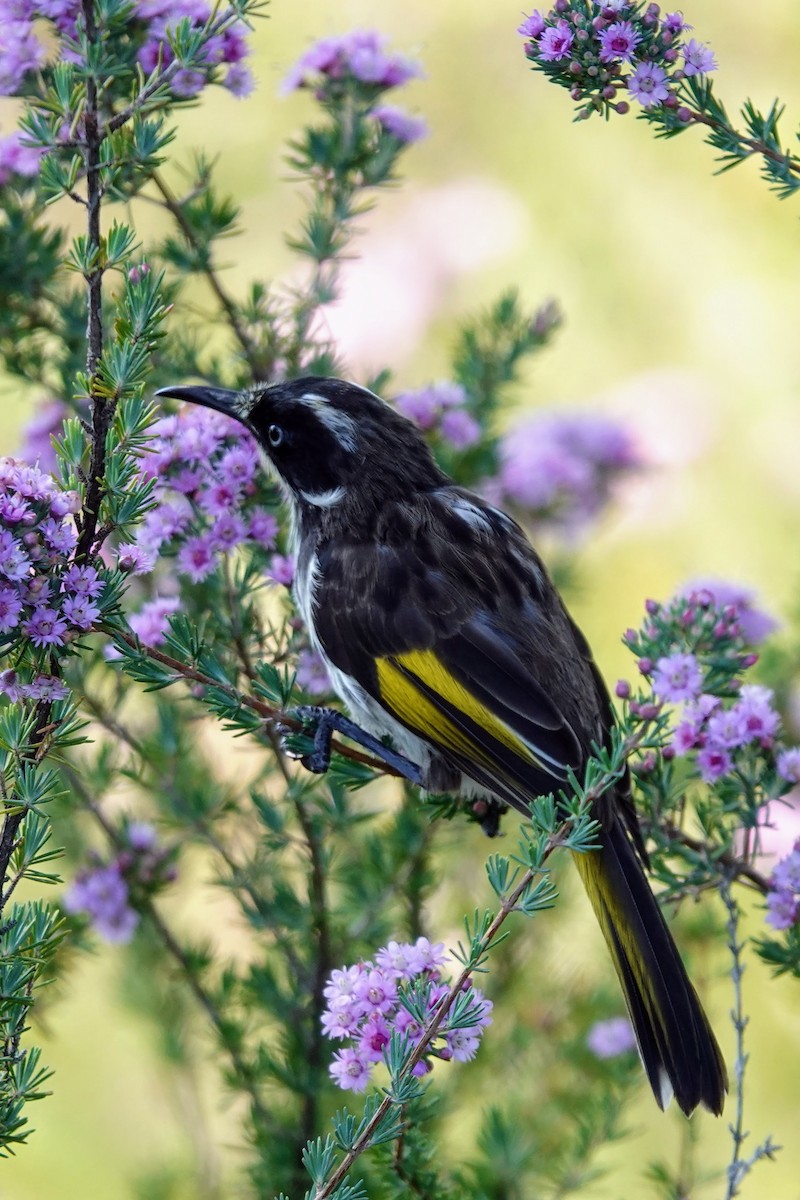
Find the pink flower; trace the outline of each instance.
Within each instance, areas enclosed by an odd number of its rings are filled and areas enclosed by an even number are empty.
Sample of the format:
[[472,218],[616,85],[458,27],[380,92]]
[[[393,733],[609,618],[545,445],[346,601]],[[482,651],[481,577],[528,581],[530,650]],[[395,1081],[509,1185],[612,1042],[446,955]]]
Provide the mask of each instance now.
[[604,62],[619,60],[631,62],[635,48],[641,40],[641,36],[629,20],[611,24],[600,33],[600,59]]
[[735,708],[743,722],[746,733],[746,740],[769,740],[777,734],[780,723],[780,716],[772,706],[774,696],[771,689],[757,685],[745,685],[741,688],[740,696]]
[[378,951],[375,957],[376,964],[382,971],[391,975],[400,980],[409,980],[418,970],[416,965],[417,953],[416,948],[408,944],[401,944],[393,940]]
[[410,144],[422,139],[428,134],[428,126],[424,119],[412,116],[399,107],[390,105],[381,105],[373,108],[372,113],[384,130],[399,141],[406,144]]
[[342,1039],[353,1036],[357,1033],[361,1017],[360,1012],[354,1005],[341,1004],[335,1007],[328,1008],[323,1014],[321,1020],[323,1031],[326,1037],[334,1039]]
[[204,579],[214,570],[215,562],[214,547],[210,537],[196,536],[187,539],[185,543],[179,552],[177,560],[179,569],[182,573],[189,575],[193,582],[198,582]]
[[708,783],[713,783],[731,770],[732,760],[729,752],[724,748],[711,745],[707,745],[702,748],[697,756],[697,762],[702,779]]
[[767,914],[766,921],[777,930],[785,930],[794,925],[800,917],[800,903],[792,892],[781,890],[767,892]]
[[292,584],[295,572],[295,564],[293,558],[279,554],[274,554],[270,561],[267,572],[270,577],[276,582],[288,587]]
[[364,1011],[385,1013],[390,1011],[396,1002],[397,994],[397,983],[394,978],[377,969],[373,969],[363,974],[359,981],[356,990],[356,996],[364,1006]]
[[128,572],[134,575],[148,574],[154,569],[158,553],[153,549],[147,549],[143,546],[135,543],[124,543],[119,546],[118,553],[118,566],[121,571]]
[[569,56],[573,42],[573,32],[566,20],[560,19],[554,27],[547,27],[540,36],[538,46],[538,56],[541,61],[553,62]]
[[370,1075],[370,1066],[367,1060],[353,1048],[347,1047],[336,1053],[333,1062],[330,1067],[330,1075],[340,1088],[357,1092],[363,1092],[366,1088]]
[[274,544],[278,530],[278,523],[273,514],[262,508],[255,508],[250,512],[248,526],[248,536],[253,540],[258,542],[266,548],[271,548]]
[[32,615],[23,624],[23,629],[34,644],[39,647],[52,645],[59,646],[64,644],[64,637],[69,629],[67,623],[55,609],[48,607],[35,608]]
[[317,652],[310,650],[304,650],[298,656],[296,671],[296,683],[310,694],[316,696],[328,693],[332,690],[331,681],[325,663]]
[[532,14],[524,19],[521,25],[518,27],[517,32],[526,38],[538,38],[545,28],[546,24],[545,19],[537,9]]
[[130,616],[129,621],[131,629],[143,644],[152,647],[156,646],[162,642],[168,628],[168,617],[180,607],[180,599],[176,596],[170,597],[159,597],[145,604],[139,612]]
[[480,441],[481,433],[481,428],[477,420],[464,409],[450,409],[442,414],[440,425],[442,437],[458,450],[466,449]]
[[358,1049],[368,1062],[377,1062],[381,1061],[385,1047],[390,1043],[391,1031],[386,1021],[379,1013],[373,1012],[361,1026]]
[[795,747],[783,751],[778,755],[777,762],[777,770],[780,777],[789,782],[794,783],[800,783],[800,747]]
[[439,416],[440,407],[432,389],[423,389],[419,391],[403,393],[396,398],[396,407],[401,414],[413,421],[423,430],[433,429]]
[[679,653],[669,656],[662,657],[657,660],[652,683],[654,692],[667,702],[676,703],[697,698],[701,691],[703,682],[703,674],[694,655]]
[[800,843],[796,843],[791,853],[777,864],[774,869],[771,880],[772,887],[777,890],[785,890],[800,893]]
[[707,728],[709,739],[715,746],[733,748],[741,745],[749,740],[746,720],[737,705],[730,709],[721,709],[710,717]]
[[480,1035],[471,1028],[458,1028],[447,1033],[445,1040],[447,1048],[455,1061],[465,1062],[470,1061],[476,1056],[480,1043]]
[[712,50],[706,45],[697,41],[693,38],[683,47],[684,61],[684,72],[686,76],[705,73],[715,70],[718,65]]
[[419,937],[414,944],[410,957],[413,973],[420,973],[425,971],[434,972],[446,963],[449,957],[443,943],[432,944],[427,937]]
[[16,589],[0,585],[0,632],[7,632],[19,625],[19,620],[23,605]]
[[660,104],[669,97],[669,90],[667,86],[667,74],[661,67],[649,61],[640,63],[632,75],[628,78],[627,85],[629,91],[644,109],[648,109]]
[[682,12],[666,13],[663,20],[663,28],[674,36],[693,28],[684,21]]

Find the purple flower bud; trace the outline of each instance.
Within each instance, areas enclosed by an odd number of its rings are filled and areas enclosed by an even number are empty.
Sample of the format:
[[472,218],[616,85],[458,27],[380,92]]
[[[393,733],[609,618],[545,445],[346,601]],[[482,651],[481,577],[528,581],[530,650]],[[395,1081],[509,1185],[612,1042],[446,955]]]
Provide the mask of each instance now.
[[630,684],[626,680],[620,679],[617,683],[615,689],[616,696],[621,699],[629,699],[631,692]]
[[637,665],[640,673],[646,676],[650,675],[653,669],[653,664],[651,659],[647,657],[643,657],[638,660]]

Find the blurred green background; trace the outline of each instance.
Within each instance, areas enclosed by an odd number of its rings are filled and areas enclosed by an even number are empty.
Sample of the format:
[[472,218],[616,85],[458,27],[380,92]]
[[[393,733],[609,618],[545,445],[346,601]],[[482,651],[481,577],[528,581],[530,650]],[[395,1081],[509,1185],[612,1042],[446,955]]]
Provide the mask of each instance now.
[[[690,577],[714,575],[753,585],[769,610],[787,621],[796,609],[800,504],[800,286],[797,202],[779,203],[759,179],[755,163],[715,180],[712,154],[695,130],[665,144],[632,117],[573,124],[569,97],[529,71],[516,30],[521,14],[516,4],[475,0],[305,0],[274,0],[255,37],[258,91],[242,102],[217,89],[183,115],[174,171],[197,145],[218,159],[218,178],[243,206],[242,235],[228,243],[225,281],[235,291],[253,277],[286,278],[297,268],[282,239],[299,215],[298,197],[284,160],[286,137],[312,113],[308,95],[277,98],[278,82],[313,39],[359,26],[380,28],[398,49],[422,59],[428,78],[410,85],[401,101],[428,119],[432,134],[406,156],[407,179],[364,221],[342,302],[329,318],[356,376],[388,364],[399,389],[445,376],[455,323],[516,283],[530,308],[554,296],[567,318],[552,347],[534,362],[508,410],[508,421],[540,406],[583,406],[622,416],[632,424],[651,466],[575,552],[578,582],[570,603],[610,680],[631,670],[618,635],[639,618],[645,595],[664,597]],[[199,1146],[211,1174],[237,1166],[237,1115],[209,1078],[201,1082],[202,1103],[186,1134],[189,1096],[158,1063],[153,1029],[136,1015],[134,984],[121,979],[119,951],[100,945],[94,958],[81,960],[45,1013],[45,1056],[55,1066],[54,1095],[31,1114],[37,1131],[29,1146],[0,1168],[1,1200],[119,1200],[146,1193],[140,1181],[165,1163],[178,1173]],[[745,1184],[743,1196],[800,1198],[800,994],[790,980],[770,981],[766,966],[754,961],[744,980],[751,1021],[747,1125],[756,1141],[770,1131],[784,1150]],[[718,92],[733,111],[747,95],[764,108],[779,94],[791,116],[800,117],[800,13],[790,0],[761,5],[696,0],[684,10],[698,38],[711,43],[719,59]],[[600,1155],[610,1172],[583,1195],[599,1198],[644,1194],[640,1175],[652,1155],[678,1153],[681,1117],[659,1115],[644,1089],[628,1120],[636,1136]],[[481,866],[487,847],[480,835],[458,831],[444,839],[443,886],[431,919],[438,937],[458,936],[458,913],[491,901]],[[611,976],[582,899],[566,916],[575,937],[552,947],[552,965],[564,982],[587,970]],[[168,908],[176,926],[201,930],[219,923],[223,903],[196,862]],[[0,382],[0,452],[11,452],[37,398]],[[711,1168],[727,1160],[727,1124],[700,1115]],[[731,999],[724,981],[712,988],[710,1005],[727,1053],[733,1041],[725,1020]],[[474,1137],[478,1107],[453,1126],[453,1141]],[[525,1069],[524,1061],[508,1065],[508,1088]],[[144,208],[136,219],[145,235],[152,217]],[[452,929],[436,927],[437,912],[447,913]],[[748,928],[756,932],[763,917],[754,910]],[[468,1092],[471,1067],[457,1067]]]

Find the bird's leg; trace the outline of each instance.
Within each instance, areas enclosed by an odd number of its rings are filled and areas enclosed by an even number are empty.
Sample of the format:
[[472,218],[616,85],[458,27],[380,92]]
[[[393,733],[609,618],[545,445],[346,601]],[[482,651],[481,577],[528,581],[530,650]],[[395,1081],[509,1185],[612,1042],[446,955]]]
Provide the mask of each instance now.
[[305,725],[309,726],[309,732],[313,733],[314,747],[313,753],[301,757],[302,764],[312,773],[325,773],[330,765],[332,735],[337,732],[360,745],[380,758],[401,776],[413,784],[423,785],[422,772],[419,766],[385,745],[378,739],[336,710],[320,706],[301,706],[292,710],[292,714]]

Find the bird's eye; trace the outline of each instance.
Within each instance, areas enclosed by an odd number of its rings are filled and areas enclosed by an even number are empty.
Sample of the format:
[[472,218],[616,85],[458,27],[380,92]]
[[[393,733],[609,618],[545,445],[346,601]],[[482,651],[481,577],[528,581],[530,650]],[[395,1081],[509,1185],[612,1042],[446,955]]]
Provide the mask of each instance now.
[[284,431],[280,426],[273,424],[269,426],[267,434],[270,445],[274,448],[280,446],[284,438]]

